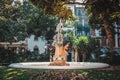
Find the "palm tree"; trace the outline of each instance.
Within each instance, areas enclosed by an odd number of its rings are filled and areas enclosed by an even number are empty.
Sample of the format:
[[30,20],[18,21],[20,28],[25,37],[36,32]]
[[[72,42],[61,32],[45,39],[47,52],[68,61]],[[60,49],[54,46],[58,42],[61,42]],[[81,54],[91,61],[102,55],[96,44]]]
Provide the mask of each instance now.
[[115,22],[115,18],[120,18],[120,16],[115,14],[120,13],[120,11],[119,0],[85,0],[87,1],[86,3],[86,7],[88,14],[89,18],[89,22],[92,26],[94,23],[94,25],[98,24],[102,24],[102,25],[104,28],[106,32],[109,44],[110,50],[111,51],[113,50],[114,46],[113,36],[113,32],[112,32],[114,28],[113,29],[113,24],[111,23]]
[[75,56],[74,54],[75,58],[74,57],[76,63],[77,62],[79,61],[79,55],[78,50],[79,40],[78,39],[74,37],[72,41],[72,45],[75,51]]
[[[83,36],[77,37],[73,36],[72,43],[73,48],[74,46],[75,54],[75,62],[80,61],[79,58],[80,54],[81,54],[83,59],[81,60],[84,61],[85,61],[85,56],[86,58],[88,51],[90,55],[91,52],[90,47],[93,47],[93,43],[92,40],[93,42],[92,38],[91,38],[87,36]],[[90,56],[89,55],[89,57],[90,57]]]

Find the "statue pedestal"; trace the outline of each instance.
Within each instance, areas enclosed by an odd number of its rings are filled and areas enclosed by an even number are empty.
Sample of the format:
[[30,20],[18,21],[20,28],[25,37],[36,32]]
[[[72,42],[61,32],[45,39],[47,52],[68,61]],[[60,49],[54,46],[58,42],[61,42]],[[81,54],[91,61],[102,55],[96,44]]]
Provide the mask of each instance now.
[[48,65],[53,66],[69,66],[68,62],[67,64],[66,61],[66,57],[58,57],[54,56],[53,58],[53,62],[52,62]]
[[69,45],[62,46],[64,45],[58,46],[60,45],[55,45],[55,55],[53,57],[53,62],[50,63],[49,66],[69,66],[68,62],[67,64],[66,62],[66,58],[68,54],[66,50],[68,46]]

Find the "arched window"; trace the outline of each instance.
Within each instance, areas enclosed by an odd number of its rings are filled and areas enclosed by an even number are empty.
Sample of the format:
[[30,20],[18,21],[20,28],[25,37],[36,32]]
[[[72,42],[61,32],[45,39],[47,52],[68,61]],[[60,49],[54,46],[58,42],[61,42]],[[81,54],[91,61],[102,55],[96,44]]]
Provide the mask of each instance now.
[[34,53],[37,54],[39,53],[39,49],[37,45],[35,45],[34,48]]

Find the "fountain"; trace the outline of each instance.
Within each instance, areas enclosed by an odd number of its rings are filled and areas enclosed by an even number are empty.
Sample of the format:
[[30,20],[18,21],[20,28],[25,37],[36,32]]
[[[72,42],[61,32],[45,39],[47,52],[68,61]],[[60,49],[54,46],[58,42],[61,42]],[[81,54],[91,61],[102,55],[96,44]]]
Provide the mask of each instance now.
[[62,27],[62,23],[60,19],[60,23],[57,25],[56,30],[56,35],[54,36],[54,40],[52,45],[55,47],[55,55],[53,57],[53,62],[28,62],[14,63],[9,65],[9,67],[18,68],[33,69],[97,69],[109,67],[109,65],[105,63],[88,62],[68,62],[67,63],[66,58],[68,54],[67,51],[66,51],[69,45],[69,43],[68,43],[65,45],[63,45],[63,34],[61,33]]
[[57,25],[56,30],[56,34],[53,38],[54,40],[52,45],[55,47],[55,55],[53,57],[53,62],[49,64],[51,65],[49,66],[68,66],[70,65],[66,63],[66,58],[68,54],[66,50],[68,49],[69,43],[68,43],[65,45],[63,45],[63,37],[64,37],[62,33],[61,34],[62,28],[62,23],[60,19],[60,23]]

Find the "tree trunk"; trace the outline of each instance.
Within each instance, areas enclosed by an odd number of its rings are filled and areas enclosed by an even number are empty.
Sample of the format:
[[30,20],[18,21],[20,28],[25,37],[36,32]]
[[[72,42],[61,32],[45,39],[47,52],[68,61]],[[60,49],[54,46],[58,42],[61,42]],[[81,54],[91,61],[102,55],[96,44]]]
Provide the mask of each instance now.
[[50,55],[50,62],[53,62],[53,57],[54,56]]
[[109,45],[110,49],[110,52],[112,52],[114,48],[114,43],[113,39],[114,39],[112,34],[113,34],[110,28],[110,27],[109,23],[105,20],[104,19],[103,25],[106,32]]
[[79,60],[78,48],[75,48],[75,62],[78,62]]

